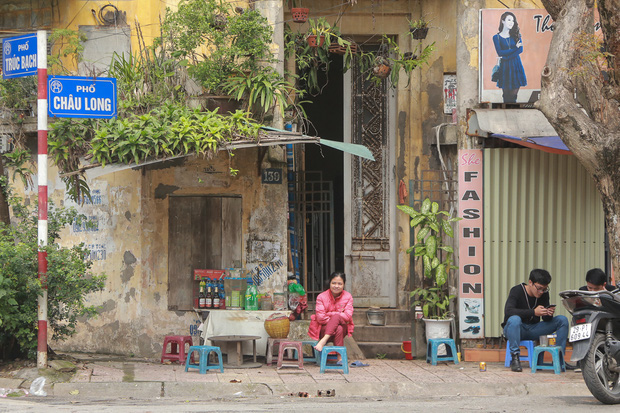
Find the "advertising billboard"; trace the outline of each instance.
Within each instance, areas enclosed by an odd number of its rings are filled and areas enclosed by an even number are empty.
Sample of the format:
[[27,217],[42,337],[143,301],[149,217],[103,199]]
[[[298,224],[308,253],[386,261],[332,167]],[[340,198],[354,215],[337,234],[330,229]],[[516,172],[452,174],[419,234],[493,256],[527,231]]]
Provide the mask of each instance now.
[[[501,103],[522,103],[535,102],[539,98],[541,86],[541,73],[546,61],[549,48],[552,37],[552,19],[545,9],[482,9],[480,13],[480,102]],[[494,77],[493,72],[497,65],[496,73]]]

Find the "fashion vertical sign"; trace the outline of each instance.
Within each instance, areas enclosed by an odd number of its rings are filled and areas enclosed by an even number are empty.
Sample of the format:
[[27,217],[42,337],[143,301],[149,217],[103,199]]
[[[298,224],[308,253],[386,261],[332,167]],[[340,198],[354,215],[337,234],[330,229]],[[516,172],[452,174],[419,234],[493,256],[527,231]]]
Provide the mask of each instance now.
[[460,332],[461,338],[479,338],[484,337],[484,304],[483,300],[484,272],[483,247],[483,154],[482,150],[459,150],[458,155],[459,196],[459,215],[462,219],[459,224],[459,302]]

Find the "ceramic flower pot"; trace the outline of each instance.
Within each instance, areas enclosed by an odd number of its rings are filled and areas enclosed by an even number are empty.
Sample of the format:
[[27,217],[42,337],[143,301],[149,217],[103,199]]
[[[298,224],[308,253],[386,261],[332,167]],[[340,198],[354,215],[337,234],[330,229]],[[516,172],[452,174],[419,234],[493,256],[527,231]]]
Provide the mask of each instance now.
[[309,12],[309,8],[291,8],[291,13],[293,21],[293,22],[300,23],[304,23],[308,20]]
[[391,71],[391,67],[385,64],[378,64],[372,68],[373,72],[373,73],[377,78],[384,79],[388,77],[390,75]]
[[323,45],[325,41],[325,36],[323,35],[319,36],[315,35],[310,35],[307,37],[307,41],[309,45],[309,46],[314,48],[323,46]]
[[[339,45],[337,42],[334,42],[329,45],[328,51],[333,54],[343,55],[347,52],[347,48],[348,47]],[[356,54],[357,52],[358,47],[356,43],[351,43],[350,48],[352,54]]]

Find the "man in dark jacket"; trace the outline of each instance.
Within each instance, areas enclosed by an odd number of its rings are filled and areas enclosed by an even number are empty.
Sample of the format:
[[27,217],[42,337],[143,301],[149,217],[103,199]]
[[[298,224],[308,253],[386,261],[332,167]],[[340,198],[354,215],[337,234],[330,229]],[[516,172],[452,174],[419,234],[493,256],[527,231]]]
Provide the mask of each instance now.
[[511,289],[505,305],[505,318],[502,324],[512,358],[511,365],[512,371],[518,372],[522,371],[520,360],[519,345],[521,340],[537,340],[539,336],[557,333],[557,342],[561,347],[564,354],[568,333],[569,321],[563,314],[554,318],[555,305],[550,306],[548,287],[552,278],[548,271],[541,269],[535,269],[530,272],[528,284],[522,283]]
[[607,276],[604,271],[599,268],[595,268],[588,271],[586,275],[586,285],[579,288],[579,290],[588,291],[601,291],[603,290],[612,291],[617,288],[612,285],[607,285]]

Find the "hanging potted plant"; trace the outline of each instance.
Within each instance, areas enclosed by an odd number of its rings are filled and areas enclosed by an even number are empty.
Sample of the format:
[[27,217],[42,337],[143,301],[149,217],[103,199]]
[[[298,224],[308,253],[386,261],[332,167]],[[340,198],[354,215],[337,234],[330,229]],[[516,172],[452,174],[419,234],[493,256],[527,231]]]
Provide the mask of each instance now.
[[350,54],[356,54],[358,50],[358,45],[351,40],[342,39],[341,37],[336,37],[330,44],[328,49],[329,53],[341,55]]
[[453,248],[443,244],[444,236],[453,237],[453,230],[451,224],[461,219],[457,217],[451,217],[447,211],[439,211],[439,205],[427,198],[423,201],[420,211],[406,205],[399,205],[398,208],[411,216],[410,226],[416,231],[415,243],[406,251],[413,254],[417,259],[422,261],[424,276],[423,286],[417,288],[410,293],[412,300],[412,307],[421,306],[423,311],[426,328],[427,339],[432,338],[449,337],[451,321],[453,317],[449,307],[450,303],[456,296],[449,294],[447,282],[450,271],[458,268],[453,263]]
[[322,17],[317,19],[309,19],[310,29],[307,38],[308,45],[313,48],[321,47],[324,45],[326,36],[329,36],[332,31],[331,25],[327,21],[325,18]]
[[304,23],[308,20],[309,12],[309,8],[300,7],[301,5],[301,0],[293,0],[289,2],[289,9],[290,7],[293,22],[298,23]]
[[409,29],[412,39],[419,40],[425,39],[428,33],[429,27],[429,21],[423,17],[417,20],[408,20],[410,29]]
[[390,65],[390,62],[388,58],[379,55],[375,58],[374,65],[372,69],[372,72],[375,77],[379,79],[383,79],[387,78],[390,74],[392,69]]

